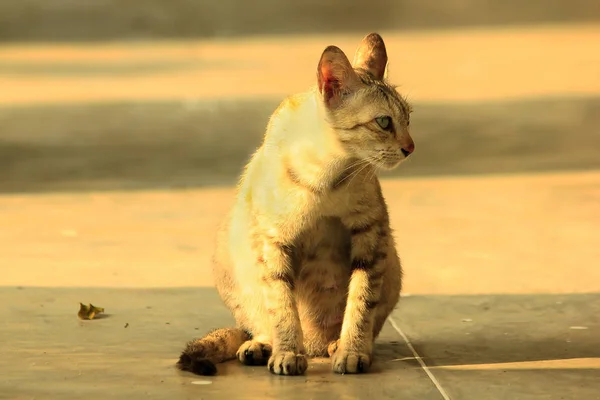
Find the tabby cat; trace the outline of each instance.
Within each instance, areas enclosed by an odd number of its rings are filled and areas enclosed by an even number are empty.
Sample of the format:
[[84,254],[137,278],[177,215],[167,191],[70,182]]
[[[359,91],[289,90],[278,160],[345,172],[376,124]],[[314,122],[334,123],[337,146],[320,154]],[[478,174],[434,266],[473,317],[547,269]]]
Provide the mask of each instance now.
[[280,375],[301,375],[307,370],[307,356],[331,356],[333,372],[344,374],[367,372],[371,366],[373,344],[388,316],[399,300],[402,272],[390,226],[387,208],[376,173],[380,169],[393,169],[414,151],[414,144],[409,133],[410,104],[384,79],[387,63],[387,51],[380,35],[373,33],[365,37],[357,50],[352,65],[339,47],[329,46],[323,51],[317,69],[317,86],[307,92],[288,97],[271,116],[262,145],[255,153],[246,167],[238,186],[236,202],[219,229],[213,266],[217,290],[236,320],[237,327],[219,329],[189,343],[177,363],[180,369],[203,375],[216,374],[215,364],[234,358],[247,365],[266,365],[272,373]]

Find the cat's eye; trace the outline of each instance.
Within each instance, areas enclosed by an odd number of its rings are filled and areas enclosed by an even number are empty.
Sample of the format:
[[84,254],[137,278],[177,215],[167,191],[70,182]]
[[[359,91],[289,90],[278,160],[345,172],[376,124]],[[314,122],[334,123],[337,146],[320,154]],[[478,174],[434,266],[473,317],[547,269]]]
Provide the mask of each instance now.
[[389,116],[381,116],[383,117],[379,117],[375,118],[375,121],[383,130],[390,131],[393,127],[391,119]]

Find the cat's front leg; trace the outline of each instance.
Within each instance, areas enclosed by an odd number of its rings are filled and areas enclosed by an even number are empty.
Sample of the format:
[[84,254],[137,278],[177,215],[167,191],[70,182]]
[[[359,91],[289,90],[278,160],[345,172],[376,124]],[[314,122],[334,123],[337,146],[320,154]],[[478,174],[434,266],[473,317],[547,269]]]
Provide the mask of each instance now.
[[372,354],[374,319],[381,295],[384,271],[386,267],[387,246],[392,245],[389,235],[389,227],[387,223],[387,212],[383,215],[361,218],[353,221],[349,227],[352,233],[352,272],[349,284],[348,295],[340,339],[332,356],[332,365],[334,372],[342,374],[367,372],[371,366]]
[[307,370],[307,359],[304,353],[301,325],[294,294],[295,275],[291,263],[291,247],[271,240],[266,240],[263,249],[263,254],[259,261],[262,265],[262,274],[263,290],[266,301],[266,307],[273,329],[273,350],[267,364],[269,370],[273,373],[279,375],[301,375]]

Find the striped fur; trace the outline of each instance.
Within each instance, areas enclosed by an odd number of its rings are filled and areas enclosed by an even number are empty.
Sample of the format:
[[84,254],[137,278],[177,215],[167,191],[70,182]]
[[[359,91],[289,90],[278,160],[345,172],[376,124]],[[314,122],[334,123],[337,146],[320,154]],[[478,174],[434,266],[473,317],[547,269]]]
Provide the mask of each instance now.
[[[183,353],[179,364],[184,369],[199,373],[214,371],[205,365],[236,357],[244,364],[264,364],[274,374],[295,375],[304,373],[307,367],[307,356],[332,356],[332,369],[339,373],[365,373],[371,365],[372,344],[398,300],[401,287],[401,268],[389,222],[388,212],[376,173],[378,169],[394,168],[415,148],[408,130],[410,106],[383,77],[387,60],[385,46],[379,34],[372,34],[363,39],[352,65],[340,49],[330,45],[323,53],[317,69],[317,87],[286,99],[271,117],[263,143],[246,167],[240,181],[235,205],[219,229],[214,265],[215,280],[219,293],[235,318],[238,328],[218,331],[189,345]],[[389,116],[392,124],[384,130],[375,118]]]

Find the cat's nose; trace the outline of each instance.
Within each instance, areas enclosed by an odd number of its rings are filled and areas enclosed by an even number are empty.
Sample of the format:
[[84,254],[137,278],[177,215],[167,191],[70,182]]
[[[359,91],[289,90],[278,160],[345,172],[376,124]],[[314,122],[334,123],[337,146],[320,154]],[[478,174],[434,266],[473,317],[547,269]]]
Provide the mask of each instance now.
[[415,147],[413,142],[412,142],[402,149],[401,147],[401,150],[404,156],[407,157],[413,152]]

